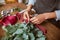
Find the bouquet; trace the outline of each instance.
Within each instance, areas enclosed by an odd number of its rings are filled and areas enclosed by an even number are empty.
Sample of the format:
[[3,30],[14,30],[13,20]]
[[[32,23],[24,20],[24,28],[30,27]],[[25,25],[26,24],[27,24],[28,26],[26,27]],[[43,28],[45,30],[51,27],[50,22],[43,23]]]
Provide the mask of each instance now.
[[6,26],[3,26],[3,30],[7,31],[6,32],[5,36],[1,39],[3,40],[45,40],[46,37],[45,36],[44,34],[43,36],[43,32],[37,28],[35,27],[36,26],[31,23],[26,24],[25,22],[22,23],[18,23],[14,25],[9,24],[9,25],[5,27]]
[[[30,22],[27,21],[29,20],[24,20],[22,16],[23,16],[23,13],[16,13],[16,15],[8,16],[4,17],[1,23],[2,23],[3,27],[2,25],[2,29],[6,32],[5,33],[4,37],[1,38],[1,40],[45,40],[46,39],[45,35],[44,35],[46,31],[45,30],[42,26],[40,26],[37,24],[35,25]],[[19,23],[18,21],[19,19]]]

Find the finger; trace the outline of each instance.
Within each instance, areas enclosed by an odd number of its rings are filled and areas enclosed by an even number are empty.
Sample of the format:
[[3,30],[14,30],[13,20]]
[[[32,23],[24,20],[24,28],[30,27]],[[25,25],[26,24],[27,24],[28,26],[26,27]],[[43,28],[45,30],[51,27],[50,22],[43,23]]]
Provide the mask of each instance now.
[[36,19],[36,17],[34,17],[29,20],[32,21]]
[[27,20],[28,23],[30,19],[29,20],[29,16],[28,12],[25,12],[24,15],[24,20]]
[[34,22],[37,24],[40,24],[44,21],[36,21],[38,22]]
[[26,17],[28,20],[29,21],[30,20],[29,15],[27,12]]
[[37,22],[33,22],[33,24],[39,24],[39,21],[35,21]]
[[26,13],[23,13],[23,18],[26,19]]
[[34,15],[30,15],[30,18],[34,17],[32,16]]
[[37,19],[36,19],[31,22],[37,22],[39,20]]

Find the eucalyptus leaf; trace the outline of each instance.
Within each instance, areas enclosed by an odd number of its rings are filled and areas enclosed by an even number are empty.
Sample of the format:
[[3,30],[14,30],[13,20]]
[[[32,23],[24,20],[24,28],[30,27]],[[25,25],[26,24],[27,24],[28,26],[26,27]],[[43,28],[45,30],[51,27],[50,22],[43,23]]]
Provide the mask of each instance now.
[[28,35],[24,33],[23,36],[24,39],[27,40],[28,40]]
[[37,31],[37,36],[39,37],[43,36],[43,35],[42,31]]
[[13,33],[13,35],[18,34],[22,34],[23,32],[23,30],[21,29],[17,29],[16,32]]
[[31,40],[35,40],[34,34],[33,33],[29,33],[30,38]]
[[45,38],[45,35],[43,35],[43,32],[37,28],[35,27],[34,26],[32,23],[28,23],[28,24],[24,22],[22,23],[17,23],[14,25],[8,25],[7,27],[3,27],[3,28],[6,32],[6,34],[4,38],[2,39],[5,40],[45,40],[46,36]]

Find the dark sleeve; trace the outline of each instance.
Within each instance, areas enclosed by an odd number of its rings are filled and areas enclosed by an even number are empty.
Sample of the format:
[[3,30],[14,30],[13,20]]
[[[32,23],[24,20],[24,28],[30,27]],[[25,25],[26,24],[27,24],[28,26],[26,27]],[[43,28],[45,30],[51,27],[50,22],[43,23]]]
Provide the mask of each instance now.
[[60,0],[57,0],[57,5],[56,6],[57,10],[60,10]]

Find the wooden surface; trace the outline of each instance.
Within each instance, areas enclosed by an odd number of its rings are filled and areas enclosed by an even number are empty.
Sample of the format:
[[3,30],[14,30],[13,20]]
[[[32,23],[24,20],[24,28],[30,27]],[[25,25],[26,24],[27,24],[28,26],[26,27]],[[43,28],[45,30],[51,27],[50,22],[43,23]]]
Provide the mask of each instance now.
[[60,28],[59,28],[51,23],[50,22],[46,22],[46,24],[45,22],[43,26],[47,29],[47,35],[46,33],[47,40],[60,40]]
[[[43,25],[47,30],[47,35],[46,33],[47,40],[60,40],[60,28],[59,28],[51,23],[49,22],[44,22]],[[5,10],[15,7],[19,7],[23,9],[27,8],[26,7],[23,3],[16,3],[14,4],[7,4],[2,7],[0,7],[0,12],[1,10]],[[0,37],[3,36],[4,32],[0,26]]]

